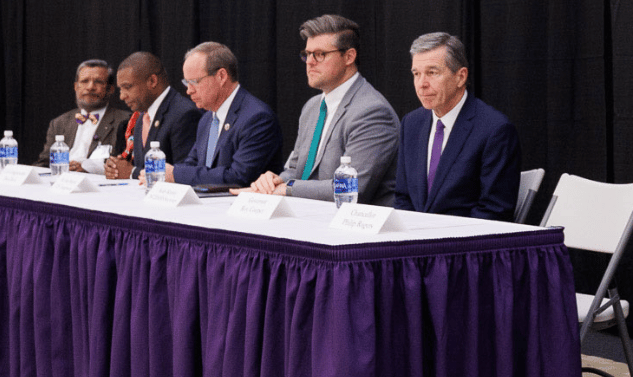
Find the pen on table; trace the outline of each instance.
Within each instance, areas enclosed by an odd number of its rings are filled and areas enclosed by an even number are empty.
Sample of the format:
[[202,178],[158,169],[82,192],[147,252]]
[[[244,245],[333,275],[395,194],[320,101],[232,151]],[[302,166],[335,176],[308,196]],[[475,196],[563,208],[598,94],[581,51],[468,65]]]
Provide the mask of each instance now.
[[49,172],[45,173],[39,173],[39,176],[49,176],[52,174]]
[[119,186],[128,185],[128,183],[106,183],[102,184],[97,185],[99,186]]

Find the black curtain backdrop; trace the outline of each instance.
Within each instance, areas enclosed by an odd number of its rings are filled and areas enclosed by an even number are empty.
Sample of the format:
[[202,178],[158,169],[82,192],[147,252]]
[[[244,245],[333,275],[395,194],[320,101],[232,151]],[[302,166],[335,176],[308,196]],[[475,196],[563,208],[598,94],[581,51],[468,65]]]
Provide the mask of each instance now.
[[[631,154],[633,135],[633,2],[616,0],[530,1],[505,0],[403,1],[368,0],[362,1],[325,0],[300,2],[285,0],[108,0],[56,1],[12,0],[1,3],[0,64],[0,117],[3,129],[12,129],[19,143],[19,162],[33,163],[43,145],[49,120],[74,107],[74,92],[72,88],[76,66],[85,59],[102,58],[115,67],[130,53],[141,50],[153,52],[161,58],[175,88],[184,94],[186,89],[179,83],[184,52],[201,42],[212,40],[227,44],[238,57],[242,85],[277,111],[284,134],[284,150],[287,157],[296,139],[297,120],[304,102],[317,92],[307,86],[304,66],[297,54],[305,46],[297,31],[303,21],[327,13],[336,13],[355,20],[361,28],[360,72],[387,98],[401,117],[420,105],[414,93],[410,71],[409,45],[419,35],[434,31],[445,31],[460,37],[466,45],[470,63],[471,93],[505,113],[518,127],[523,150],[523,170],[541,167],[547,172],[528,222],[537,225],[561,174],[565,172],[600,181],[620,183],[633,182],[633,161]],[[591,260],[589,264],[574,258],[578,289],[590,292],[598,284],[595,269],[607,264],[605,256],[583,256]],[[625,257],[618,278],[622,295],[633,299],[633,258]],[[118,97],[114,105],[125,109]],[[580,278],[585,273],[594,276],[588,279]]]

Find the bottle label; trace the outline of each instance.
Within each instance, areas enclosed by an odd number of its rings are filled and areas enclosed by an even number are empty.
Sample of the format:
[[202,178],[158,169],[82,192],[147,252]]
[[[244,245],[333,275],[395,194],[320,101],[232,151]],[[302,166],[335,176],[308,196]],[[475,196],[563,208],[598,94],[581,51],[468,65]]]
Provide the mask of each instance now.
[[6,148],[4,147],[0,147],[0,158],[4,158],[6,155]]
[[343,179],[338,179],[334,180],[334,193],[337,194],[358,193],[358,178],[345,178]]
[[165,160],[163,159],[147,159],[145,162],[145,173],[147,174],[157,172],[164,172],[165,170]]
[[69,164],[69,153],[67,152],[51,152],[50,155],[50,163],[53,164]]
[[0,151],[0,155],[3,154],[5,154],[1,157],[12,158],[17,158],[18,156],[18,149],[17,145],[12,147],[0,148],[0,150],[4,150],[4,153]]

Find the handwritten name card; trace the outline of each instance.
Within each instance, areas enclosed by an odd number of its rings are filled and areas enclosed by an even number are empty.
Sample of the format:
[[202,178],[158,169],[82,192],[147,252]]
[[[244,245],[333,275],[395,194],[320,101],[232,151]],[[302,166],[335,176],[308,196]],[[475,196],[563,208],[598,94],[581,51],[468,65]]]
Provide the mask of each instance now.
[[191,186],[182,184],[162,182],[157,182],[147,194],[144,199],[144,202],[148,204],[152,204],[164,206],[175,207],[186,204],[201,204],[201,201],[193,190]]
[[283,196],[261,194],[257,193],[242,192],[238,196],[229,209],[227,213],[232,216],[263,220],[267,220],[276,217],[294,217],[293,213]]
[[406,229],[393,208],[358,204],[343,203],[337,212],[330,224],[330,228],[360,232],[371,234],[377,234],[382,231],[384,232],[393,231],[405,231]]
[[6,165],[0,173],[0,184],[4,184],[9,185],[18,186],[31,183],[32,184],[44,183],[44,182],[35,171],[35,169],[31,166],[15,164],[17,165]]

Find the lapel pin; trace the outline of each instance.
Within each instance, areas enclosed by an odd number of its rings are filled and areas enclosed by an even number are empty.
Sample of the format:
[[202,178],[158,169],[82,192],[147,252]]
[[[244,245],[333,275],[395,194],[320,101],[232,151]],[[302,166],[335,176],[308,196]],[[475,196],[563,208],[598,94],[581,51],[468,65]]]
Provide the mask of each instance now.
[[156,120],[154,123],[154,127],[158,128],[160,125],[160,121]]
[[230,124],[228,123],[227,122],[224,126],[224,130],[227,131],[230,129]]

